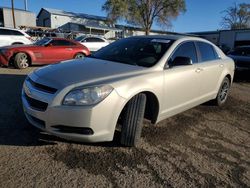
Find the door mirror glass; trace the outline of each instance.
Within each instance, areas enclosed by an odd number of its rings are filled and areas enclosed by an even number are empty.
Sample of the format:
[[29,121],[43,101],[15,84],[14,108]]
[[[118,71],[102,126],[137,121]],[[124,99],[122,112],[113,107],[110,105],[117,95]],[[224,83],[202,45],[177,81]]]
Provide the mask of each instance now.
[[170,67],[176,66],[191,65],[193,64],[191,58],[187,57],[177,56],[179,57],[175,57],[175,59],[171,62],[169,64]]

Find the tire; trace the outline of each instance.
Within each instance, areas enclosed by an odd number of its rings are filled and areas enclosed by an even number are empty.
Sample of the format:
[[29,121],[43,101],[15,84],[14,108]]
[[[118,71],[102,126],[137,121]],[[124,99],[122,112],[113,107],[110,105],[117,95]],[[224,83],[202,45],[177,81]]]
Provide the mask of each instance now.
[[216,98],[212,101],[215,105],[220,106],[224,105],[227,100],[229,92],[230,86],[230,81],[228,77],[225,77],[222,82]]
[[28,55],[25,53],[18,53],[15,55],[14,62],[14,66],[19,69],[24,69],[28,67],[30,63]]
[[138,94],[129,101],[126,107],[122,121],[121,134],[121,144],[125,146],[136,146],[140,140],[142,128],[142,124],[144,116],[146,101],[146,95],[144,94]]
[[85,54],[81,53],[76,53],[74,57],[74,59],[84,59],[85,58]]

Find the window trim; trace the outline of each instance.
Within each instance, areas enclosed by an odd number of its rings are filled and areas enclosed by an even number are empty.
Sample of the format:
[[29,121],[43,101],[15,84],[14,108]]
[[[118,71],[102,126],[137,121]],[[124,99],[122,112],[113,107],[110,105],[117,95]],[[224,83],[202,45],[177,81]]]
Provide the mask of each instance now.
[[197,63],[194,64],[198,64],[199,62],[198,53],[197,48],[195,42],[197,41],[193,40],[186,40],[178,44],[175,48],[171,53],[168,58],[165,64],[163,69],[165,70],[170,68],[168,64],[168,62],[173,54],[174,54],[179,47],[184,44],[188,42],[193,42],[195,48],[197,60]]

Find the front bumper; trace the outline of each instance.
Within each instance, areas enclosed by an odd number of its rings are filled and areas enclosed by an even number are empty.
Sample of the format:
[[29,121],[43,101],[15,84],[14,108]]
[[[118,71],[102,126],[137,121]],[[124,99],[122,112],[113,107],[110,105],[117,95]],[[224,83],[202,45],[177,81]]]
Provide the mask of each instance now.
[[[24,112],[26,117],[30,123],[40,129],[62,138],[75,141],[88,142],[96,142],[109,141],[113,140],[113,138],[118,118],[122,109],[125,104],[125,99],[121,97],[114,91],[105,99],[97,105],[91,106],[67,106],[61,105],[62,97],[60,101],[58,98],[61,92],[57,92],[54,94],[49,94],[38,90],[33,88],[29,82],[25,81],[22,92],[22,99]],[[27,94],[30,98],[44,102],[48,104],[47,108],[43,111],[36,109],[32,107],[27,99]],[[91,134],[77,133],[66,133],[55,127],[67,127],[68,129],[73,128],[80,128],[90,130],[93,132]]]

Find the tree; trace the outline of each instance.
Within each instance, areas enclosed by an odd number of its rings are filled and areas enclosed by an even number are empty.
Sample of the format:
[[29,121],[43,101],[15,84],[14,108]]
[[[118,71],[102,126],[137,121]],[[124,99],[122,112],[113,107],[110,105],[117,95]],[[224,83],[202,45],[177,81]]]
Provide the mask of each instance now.
[[225,14],[222,18],[222,22],[221,23],[223,28],[228,29],[240,29],[249,28],[250,26],[250,4],[243,3],[237,5],[236,2],[233,6],[229,7],[225,10],[222,12]]
[[166,26],[171,27],[171,20],[177,17],[181,12],[185,12],[186,9],[185,0],[107,0],[102,7],[102,11],[103,10],[107,12],[107,16],[112,24],[119,20],[124,20],[128,23],[134,25],[141,26],[145,30],[145,34],[148,35],[154,22],[161,26]]

